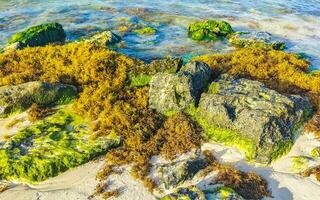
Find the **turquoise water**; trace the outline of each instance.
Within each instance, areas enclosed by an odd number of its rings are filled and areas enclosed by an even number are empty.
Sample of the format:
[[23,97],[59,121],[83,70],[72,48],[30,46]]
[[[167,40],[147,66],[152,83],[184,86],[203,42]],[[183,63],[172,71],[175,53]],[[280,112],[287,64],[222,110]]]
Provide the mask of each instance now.
[[[188,23],[201,19],[208,18],[226,20],[237,30],[256,30],[267,31],[286,41],[288,45],[287,51],[299,53],[304,52],[310,57],[313,68],[320,69],[320,0],[310,0],[306,1],[298,0],[261,0],[257,1],[249,0],[232,1],[228,0],[179,0],[175,1],[163,0],[152,0],[121,1],[101,0],[89,1],[79,0],[75,1],[61,0],[0,0],[0,45],[4,45],[11,35],[30,26],[46,22],[56,21],[63,25],[67,33],[67,37],[71,41],[99,30],[111,29],[123,36],[124,41],[121,45],[120,51],[134,57],[145,59],[170,55],[175,56],[183,56],[187,58],[196,54],[208,53],[213,51],[224,52],[232,48],[226,42],[204,43],[195,42],[187,38],[186,28]],[[140,36],[134,33],[124,34],[118,31],[120,25],[129,22],[133,24],[144,24],[156,28],[158,34],[151,36]]]

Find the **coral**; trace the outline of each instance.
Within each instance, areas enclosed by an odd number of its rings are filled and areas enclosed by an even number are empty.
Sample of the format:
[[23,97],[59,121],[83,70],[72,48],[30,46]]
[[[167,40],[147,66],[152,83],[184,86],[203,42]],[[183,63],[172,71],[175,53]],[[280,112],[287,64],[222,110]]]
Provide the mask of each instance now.
[[58,23],[46,23],[48,24],[43,24],[36,26],[31,27],[24,31],[18,33],[12,36],[12,38],[8,41],[8,45],[19,42],[19,47],[22,48],[29,46],[42,46],[46,45],[50,43],[59,42],[64,42],[66,37],[66,35],[62,27],[63,26]]
[[199,22],[192,24],[190,24],[188,28],[188,34],[192,39],[200,41],[201,40],[217,40],[222,37],[225,37],[233,33],[233,30],[230,24],[224,21],[206,20],[204,21]]

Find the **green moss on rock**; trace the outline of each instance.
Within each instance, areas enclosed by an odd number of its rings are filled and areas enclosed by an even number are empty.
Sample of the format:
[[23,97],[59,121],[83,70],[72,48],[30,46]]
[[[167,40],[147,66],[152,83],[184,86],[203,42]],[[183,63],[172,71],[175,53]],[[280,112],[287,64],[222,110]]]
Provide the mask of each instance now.
[[7,43],[7,45],[10,45],[18,42],[19,44],[19,48],[22,48],[28,46],[42,46],[46,45],[50,43],[60,42],[64,42],[66,38],[66,35],[63,28],[61,24],[57,23],[46,23],[48,24],[43,24],[36,26],[31,27],[24,31],[17,33],[14,35],[12,37]]
[[156,34],[157,30],[155,28],[149,27],[145,27],[143,28],[134,30],[133,32],[138,34],[141,35],[152,35]]
[[54,177],[70,168],[80,165],[87,162],[91,159],[106,152],[109,149],[119,145],[119,139],[114,140],[103,138],[92,140],[88,137],[86,125],[84,121],[81,117],[66,111],[60,111],[55,114],[35,124],[20,131],[1,145],[0,154],[0,179],[15,180],[31,182],[37,182],[42,181],[50,177]]
[[34,103],[44,106],[62,105],[70,102],[77,97],[77,90],[74,86],[63,84],[56,84],[44,83],[36,81],[22,84],[15,86],[6,86],[0,87],[0,117],[6,117],[13,113],[25,111],[27,109]]
[[268,49],[281,50],[285,49],[285,43],[281,41],[276,41],[272,39],[272,35],[270,33],[266,32],[237,32],[230,37],[229,40],[230,43],[238,47],[245,48],[249,47],[252,48],[259,48]]
[[203,40],[217,40],[222,37],[225,37],[229,35],[234,32],[230,24],[224,21],[206,20],[192,24],[189,25],[188,30],[188,34],[192,39],[200,41]]

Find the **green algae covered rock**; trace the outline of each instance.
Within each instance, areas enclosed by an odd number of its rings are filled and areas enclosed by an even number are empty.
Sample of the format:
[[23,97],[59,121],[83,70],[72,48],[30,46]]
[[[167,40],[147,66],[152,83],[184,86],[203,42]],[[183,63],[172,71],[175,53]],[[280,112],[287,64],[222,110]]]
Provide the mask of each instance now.
[[166,58],[153,60],[151,63],[146,64],[142,64],[129,71],[128,76],[129,82],[130,82],[132,86],[144,86],[149,84],[152,78],[152,76],[156,74],[161,72],[168,73],[175,73],[179,71],[182,66],[182,59],[180,58],[174,58],[168,57]]
[[34,183],[46,180],[47,178],[56,176],[69,169],[85,163],[95,157],[103,154],[111,148],[119,146],[120,138],[99,138],[94,140],[89,138],[87,125],[83,119],[69,111],[60,111],[55,114],[40,121],[35,124],[21,130],[10,138],[0,144],[0,178],[7,180],[17,180],[21,182],[29,182]]
[[200,41],[203,40],[217,40],[220,38],[226,37],[227,36],[234,32],[230,24],[224,21],[206,20],[204,21],[199,22],[192,24],[190,24],[188,28],[188,34],[192,39]]
[[205,90],[208,85],[211,81],[212,75],[212,71],[209,66],[204,63],[200,62],[194,62],[188,64],[184,67],[179,72],[175,74],[163,73],[159,73],[153,76],[150,84],[149,97],[149,106],[159,112],[164,114],[168,112],[184,110],[187,107],[192,103],[197,103],[200,97],[201,92]]
[[97,45],[104,46],[115,44],[121,41],[121,37],[114,33],[110,31],[105,31],[94,34],[92,37],[91,37],[88,39],[86,39],[83,41]]
[[204,192],[207,200],[243,200],[245,199],[238,194],[231,188],[223,186],[224,187],[219,187],[212,190],[205,190]]
[[15,86],[4,86],[0,87],[0,117],[5,117],[13,113],[23,111],[27,109],[34,103],[45,106],[55,105],[59,105],[68,103],[75,98],[77,94],[77,90],[74,86],[63,84],[57,84],[45,83],[36,81],[22,84]]
[[281,41],[278,41],[274,40],[271,34],[267,32],[261,32],[257,31],[259,32],[238,32],[234,34],[229,38],[229,42],[234,45],[238,47],[244,48],[246,47],[261,48],[279,50],[283,50],[285,47],[285,43]]
[[206,167],[208,163],[207,163],[205,159],[198,156],[198,157],[188,159],[167,164],[162,165],[155,167],[156,174],[155,175],[159,181],[159,185],[164,187],[166,189],[171,189],[188,180],[192,179],[195,175],[198,172]]
[[294,135],[298,128],[312,115],[312,107],[307,98],[295,95],[284,96],[273,90],[266,88],[261,82],[244,79],[235,79],[231,76],[224,74],[217,80],[211,84],[207,93],[202,94],[199,104],[197,121],[207,130],[209,137],[215,141],[224,143],[244,149],[249,155],[248,157],[254,158],[261,163],[268,163],[285,153],[290,149]]
[[184,188],[180,188],[176,190],[176,192],[170,194],[165,196],[159,200],[207,200],[204,193],[197,187],[196,186],[192,186],[190,187]]
[[31,27],[24,31],[17,33],[8,41],[7,45],[11,45],[15,43],[18,43],[17,48],[23,48],[29,46],[31,47],[36,46],[42,46],[46,45],[50,43],[62,43],[66,40],[66,35],[63,28],[61,24],[57,23],[46,23],[48,24],[43,24],[36,26]]
[[151,27],[145,27],[143,28],[134,30],[133,32],[134,32],[140,35],[152,35],[156,34],[157,30]]

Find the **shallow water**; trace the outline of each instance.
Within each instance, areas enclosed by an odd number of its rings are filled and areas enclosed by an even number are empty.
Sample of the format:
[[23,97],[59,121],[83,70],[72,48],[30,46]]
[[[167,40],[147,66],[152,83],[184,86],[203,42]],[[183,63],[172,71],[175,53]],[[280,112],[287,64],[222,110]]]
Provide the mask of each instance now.
[[[69,40],[74,40],[98,30],[111,29],[123,36],[124,41],[118,50],[137,58],[146,59],[171,55],[176,56],[182,56],[186,59],[195,55],[215,51],[222,52],[227,51],[231,48],[226,42],[204,43],[193,41],[187,38],[187,24],[196,20],[208,18],[226,20],[237,30],[260,30],[267,31],[286,41],[288,46],[287,51],[306,54],[310,57],[313,68],[320,69],[320,0],[310,0],[306,1],[296,0],[262,0],[258,1],[250,0],[233,1],[229,0],[178,0],[174,1],[166,0],[131,0],[127,1],[121,0],[99,0],[91,1],[79,0],[75,1],[57,0],[0,0],[0,45],[4,45],[11,35],[30,26],[46,22],[56,21],[64,26]],[[136,25],[145,24],[158,30],[156,35],[150,36],[140,36],[134,33],[126,34],[118,32],[119,25],[129,23]]]

